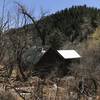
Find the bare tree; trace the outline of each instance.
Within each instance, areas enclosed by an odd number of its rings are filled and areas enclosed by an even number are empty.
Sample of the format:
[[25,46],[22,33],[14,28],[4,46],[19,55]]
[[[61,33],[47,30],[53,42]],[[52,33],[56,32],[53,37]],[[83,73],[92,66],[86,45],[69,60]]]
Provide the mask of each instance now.
[[[46,40],[46,34],[48,33],[46,29],[45,30],[46,25],[43,23],[41,24],[45,26],[44,27],[42,30],[39,25],[40,24],[38,20],[38,22],[35,21],[35,19],[28,11],[25,7],[26,6],[24,6],[17,2],[16,4],[18,5],[19,12],[24,15],[25,19],[27,17],[31,20],[34,25],[34,26],[37,31],[38,35],[40,38],[42,42],[42,46],[44,46],[46,41],[45,38]],[[40,19],[44,18],[45,14],[44,12],[40,15],[42,15]],[[25,18],[25,16],[26,16],[26,17]]]
[[[26,76],[25,76],[23,67],[22,58],[23,53],[26,49],[28,45],[27,44],[27,38],[26,34],[27,32],[26,27],[21,28],[23,29],[17,29],[19,30],[15,29],[11,29],[9,30],[10,25],[9,24],[8,22],[7,26],[8,24],[7,28],[8,26],[8,32],[7,30],[6,34],[8,37],[8,55],[9,57],[7,65],[8,70],[8,74],[10,74],[7,76],[10,76],[13,70],[14,66],[18,65],[17,66],[18,71],[17,75],[17,79],[18,78],[21,80],[26,80]],[[27,20],[26,16],[21,17],[19,11],[17,11],[16,14],[16,16],[14,20],[15,20],[15,26],[16,28],[20,27],[24,25],[25,26],[27,23],[26,24]],[[7,18],[9,23],[10,19],[10,13],[8,13],[7,17],[9,18]]]
[[1,19],[0,26],[0,61],[3,59],[4,55],[4,50],[5,46],[4,39],[4,32],[3,32],[5,27],[7,23],[7,22],[8,21],[4,22],[4,18],[5,6],[5,0],[3,1],[2,14],[0,21]]

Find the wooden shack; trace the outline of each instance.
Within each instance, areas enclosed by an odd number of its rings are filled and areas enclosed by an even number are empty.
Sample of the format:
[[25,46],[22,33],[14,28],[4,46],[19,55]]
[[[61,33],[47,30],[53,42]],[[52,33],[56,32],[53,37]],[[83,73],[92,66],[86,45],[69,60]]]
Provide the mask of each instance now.
[[36,63],[35,62],[34,69],[33,68],[35,75],[39,75],[41,77],[51,77],[58,76],[62,76],[66,75],[69,71],[70,63],[72,62],[80,59],[80,55],[74,50],[56,50],[52,48],[49,48],[47,51],[43,50],[41,51],[42,55]]

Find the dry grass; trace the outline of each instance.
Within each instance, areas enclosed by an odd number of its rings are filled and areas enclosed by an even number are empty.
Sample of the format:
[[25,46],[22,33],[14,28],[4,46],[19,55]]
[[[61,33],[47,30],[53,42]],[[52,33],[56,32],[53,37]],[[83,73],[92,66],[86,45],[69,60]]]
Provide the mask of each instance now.
[[13,95],[9,92],[5,91],[1,91],[0,94],[0,100],[17,100],[14,95]]

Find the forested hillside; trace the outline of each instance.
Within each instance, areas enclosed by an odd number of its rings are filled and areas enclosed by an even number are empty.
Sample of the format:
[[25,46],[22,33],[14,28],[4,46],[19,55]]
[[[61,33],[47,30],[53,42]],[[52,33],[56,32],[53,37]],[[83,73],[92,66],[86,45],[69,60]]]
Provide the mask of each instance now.
[[[12,35],[22,35],[22,37],[26,36],[26,39],[28,39],[29,45],[38,45],[40,46],[42,44],[48,46],[48,45],[53,47],[57,49],[58,49],[64,45],[68,45],[64,43],[67,41],[68,42],[75,43],[79,43],[83,41],[87,40],[88,36],[89,38],[91,33],[92,34],[95,31],[96,27],[100,25],[100,10],[96,8],[87,7],[86,5],[82,6],[72,6],[71,8],[67,8],[61,11],[59,11],[54,14],[49,15],[41,18],[40,20],[36,21],[36,25],[37,24],[40,31],[41,31],[41,35],[39,34],[38,33],[34,25],[32,24],[26,25],[21,28],[17,29],[10,30],[10,36],[12,32]],[[43,43],[40,42],[42,41]]]
[[52,14],[52,15],[45,18],[44,19],[48,24],[49,22],[49,26],[47,26],[51,28],[51,30],[55,29],[53,30],[57,30],[57,29],[64,34],[65,37],[66,35],[66,39],[72,42],[76,40],[79,41],[83,41],[81,40],[87,39],[88,35],[88,34],[92,33],[95,29],[100,23],[99,19],[100,17],[100,10],[96,9],[97,8],[92,8],[86,7],[86,5],[82,6],[74,6],[71,8],[60,11],[55,14]]

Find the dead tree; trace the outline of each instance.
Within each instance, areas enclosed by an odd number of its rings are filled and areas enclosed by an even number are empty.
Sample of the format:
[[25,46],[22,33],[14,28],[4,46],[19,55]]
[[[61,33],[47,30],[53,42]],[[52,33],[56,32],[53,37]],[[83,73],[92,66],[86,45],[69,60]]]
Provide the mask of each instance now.
[[26,45],[26,41],[24,41],[24,37],[20,36],[23,38],[19,38],[21,37],[17,34],[21,34],[19,30],[19,32],[15,29],[11,31],[10,34],[8,33],[9,34],[9,38],[11,45],[12,50],[14,58],[11,59],[15,59],[14,60],[17,65],[18,71],[17,75],[18,73],[17,77],[21,80],[25,80],[26,79],[23,68],[22,65],[23,67],[22,59],[22,55],[25,49]]
[[5,6],[5,0],[3,2],[2,12],[0,26],[0,62],[3,60],[5,51],[5,42],[4,38],[5,34],[4,35],[4,30],[8,22],[8,20],[6,21],[4,20]]
[[[37,34],[40,38],[42,42],[42,46],[44,46],[46,42],[46,36],[48,32],[47,31],[45,28],[46,25],[43,23],[41,24],[44,25],[44,28],[40,29],[39,23],[40,25],[39,21],[36,22],[34,17],[32,17],[32,15],[27,11],[29,10],[26,10],[24,6],[17,2],[16,4],[18,5],[19,12],[24,15],[24,18],[26,16],[27,17],[31,20],[34,26],[37,31]],[[42,19],[45,13],[43,13],[41,17],[41,19]]]
[[8,17],[6,21],[5,16],[6,18],[5,13],[5,0],[3,1],[2,12],[2,13],[0,21],[0,64],[2,64],[4,68],[1,70],[6,72],[2,74],[4,75],[1,74],[3,73],[0,73],[2,76],[8,76],[7,75],[8,70],[6,65],[5,62],[4,57],[5,59],[5,54],[7,50],[7,36],[5,31],[7,26],[9,22]]

